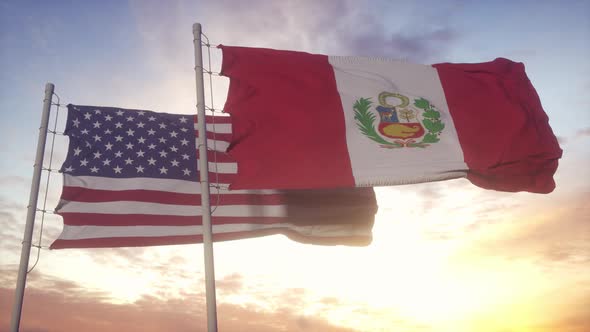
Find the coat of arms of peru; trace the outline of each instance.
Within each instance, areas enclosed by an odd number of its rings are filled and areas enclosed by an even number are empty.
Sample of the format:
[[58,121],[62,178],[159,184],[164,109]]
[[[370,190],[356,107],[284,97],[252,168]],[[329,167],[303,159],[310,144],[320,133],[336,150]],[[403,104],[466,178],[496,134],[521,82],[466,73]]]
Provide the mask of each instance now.
[[[427,100],[423,98],[417,99],[397,93],[383,91],[378,95],[378,105],[374,108],[372,98],[359,98],[354,105],[356,123],[360,131],[368,138],[378,143],[382,148],[425,148],[432,144],[439,142],[441,134],[445,126],[440,117],[440,112]],[[374,126],[378,115],[380,123]]]

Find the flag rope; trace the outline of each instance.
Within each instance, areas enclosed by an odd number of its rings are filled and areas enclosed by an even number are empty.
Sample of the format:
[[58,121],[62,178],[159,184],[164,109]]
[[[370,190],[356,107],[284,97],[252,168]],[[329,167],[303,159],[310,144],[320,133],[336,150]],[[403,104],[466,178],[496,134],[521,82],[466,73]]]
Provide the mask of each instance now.
[[[205,42],[201,41],[201,46],[205,46],[207,49],[207,69],[203,68],[203,73],[208,75],[209,87],[208,85],[209,101],[211,106],[207,106],[206,101],[204,106],[206,111],[210,112],[215,116],[216,113],[225,114],[224,110],[215,108],[213,88],[213,76],[221,76],[219,72],[215,72],[212,70],[211,57],[211,45],[208,36],[201,32],[202,37],[206,40]],[[228,189],[228,185],[223,186],[219,184],[219,175],[217,159],[217,154],[213,155],[214,172],[215,184],[209,183],[209,187],[215,189],[215,194],[216,204],[212,204],[211,214],[213,214],[220,204],[221,198],[220,190]],[[216,138],[217,134],[215,117],[214,117],[212,123],[211,121],[213,140],[213,148],[206,147],[208,151],[217,151],[217,140]]]
[[34,262],[27,272],[27,274],[32,272],[39,262],[41,249],[45,249],[49,247],[43,247],[42,244],[45,216],[47,213],[55,214],[55,211],[46,209],[51,175],[53,162],[53,156],[55,145],[55,138],[57,131],[57,126],[59,118],[60,106],[60,97],[54,90],[53,94],[57,99],[57,103],[52,103],[51,106],[56,106],[55,117],[53,126],[53,130],[47,129],[46,133],[51,136],[51,142],[50,146],[48,167],[42,166],[41,170],[42,172],[46,170],[47,175],[45,183],[45,188],[43,200],[43,207],[40,209],[36,207],[36,211],[41,211],[41,217],[38,240],[37,244],[31,243],[31,246],[37,248],[37,254]]

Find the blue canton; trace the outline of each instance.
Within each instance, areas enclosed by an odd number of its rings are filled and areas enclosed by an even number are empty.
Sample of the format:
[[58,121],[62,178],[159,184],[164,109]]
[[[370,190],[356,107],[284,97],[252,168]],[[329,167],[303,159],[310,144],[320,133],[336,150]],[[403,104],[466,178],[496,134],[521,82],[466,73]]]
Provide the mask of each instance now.
[[65,133],[69,137],[70,143],[67,157],[61,169],[63,173],[79,176],[95,176],[115,178],[154,178],[198,181],[196,153],[196,137],[192,115],[181,115],[106,107],[68,105],[68,116]]

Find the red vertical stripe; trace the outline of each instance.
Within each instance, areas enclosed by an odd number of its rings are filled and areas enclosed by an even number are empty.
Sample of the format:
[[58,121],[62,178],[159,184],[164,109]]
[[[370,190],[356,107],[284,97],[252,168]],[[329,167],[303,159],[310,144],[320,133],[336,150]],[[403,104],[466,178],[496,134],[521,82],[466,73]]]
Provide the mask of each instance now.
[[337,90],[334,73],[327,56],[296,52],[221,46],[223,54],[222,74],[231,79],[228,96],[224,110],[231,114],[233,135],[232,145],[228,152],[238,163],[238,175],[232,184],[231,189],[288,189],[309,188],[310,182],[315,187],[352,187],[354,183],[346,142],[345,125],[340,97]]
[[505,191],[527,191],[541,193],[551,192],[555,186],[553,175],[557,168],[562,152],[548,122],[548,118],[542,107],[537,93],[526,75],[523,64],[499,58],[491,62],[472,64],[456,64],[446,63],[434,65],[438,72],[445,94],[448,106],[453,119],[469,171],[468,178],[474,184],[484,188]]

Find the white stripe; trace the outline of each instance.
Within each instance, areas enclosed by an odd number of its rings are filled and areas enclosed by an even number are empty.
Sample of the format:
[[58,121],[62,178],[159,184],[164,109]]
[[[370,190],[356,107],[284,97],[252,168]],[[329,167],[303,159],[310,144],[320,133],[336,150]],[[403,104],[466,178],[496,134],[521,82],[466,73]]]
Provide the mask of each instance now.
[[172,179],[142,178],[116,178],[85,176],[73,176],[68,174],[64,174],[64,186],[75,187],[80,187],[98,190],[110,190],[114,191],[125,190],[132,190],[137,189],[163,191],[178,193],[195,194],[200,194],[200,186],[198,182]]
[[[60,240],[72,240],[102,238],[135,237],[160,237],[167,236],[200,235],[203,231],[203,227],[198,225],[186,226],[78,226],[64,225],[63,231],[59,237]],[[214,234],[254,231],[258,230],[273,229],[289,229],[306,236],[323,237],[354,236],[371,236],[371,231],[370,227],[355,227],[349,224],[335,225],[319,225],[299,226],[288,223],[266,224],[250,224],[232,224],[212,225],[212,230]]]
[[[221,152],[226,152],[230,144],[229,142],[220,140],[207,139],[207,146],[209,150]],[[197,136],[196,141],[196,145],[198,146],[199,145],[198,138]]]
[[[206,130],[209,132],[217,133],[222,134],[230,134],[232,133],[232,129],[231,124],[224,123],[222,124],[219,123],[215,124],[210,123],[206,124]],[[196,123],[194,124],[194,128],[197,132],[198,130],[198,124]]]
[[[139,178],[114,178],[86,176],[73,176],[68,174],[64,174],[64,186],[71,187],[80,187],[89,189],[118,191],[123,190],[151,190],[190,194],[201,194],[200,184],[197,182],[169,179]],[[280,193],[275,190],[230,190],[219,188],[219,194],[252,194],[267,195]],[[217,189],[212,188],[211,191],[217,193]]]
[[[202,215],[202,209],[200,205],[181,205],[152,203],[129,201],[103,202],[90,202],[62,201],[57,212],[66,213],[120,214],[136,214],[159,215],[184,216],[198,216]],[[282,205],[223,205],[214,207],[212,215],[222,217],[283,217],[287,215],[286,206]]]
[[[209,171],[214,173],[225,174],[237,174],[237,163],[232,163],[208,162]],[[198,164],[198,168],[200,171],[200,164]]]

